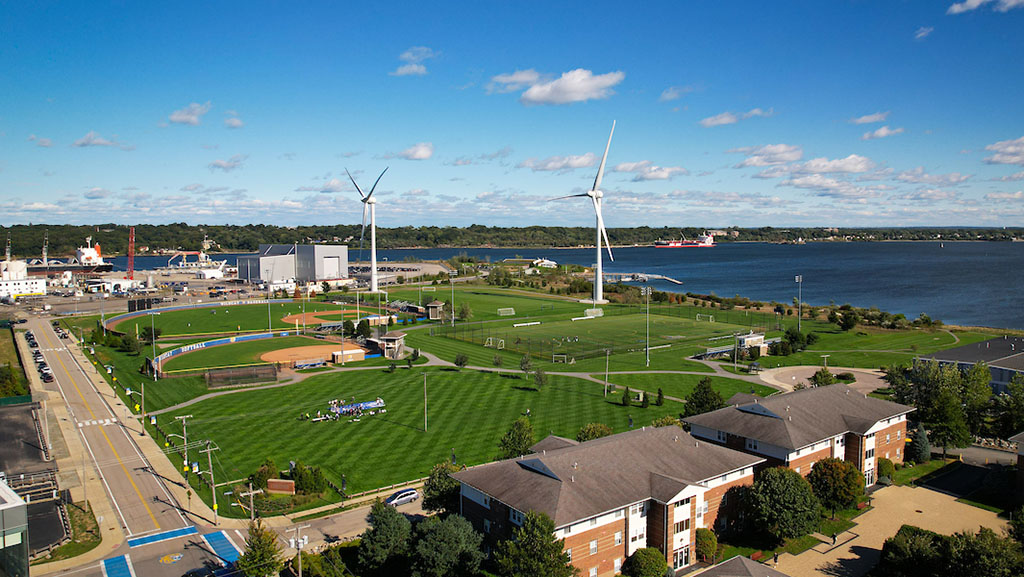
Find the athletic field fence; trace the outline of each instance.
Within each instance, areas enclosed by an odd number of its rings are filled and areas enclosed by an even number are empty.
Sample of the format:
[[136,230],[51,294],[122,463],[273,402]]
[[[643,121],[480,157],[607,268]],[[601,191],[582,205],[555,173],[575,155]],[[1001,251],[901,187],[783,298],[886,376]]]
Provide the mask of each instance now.
[[265,364],[242,367],[236,367],[205,370],[205,378],[208,388],[213,389],[247,384],[276,381],[278,377],[278,370],[276,364]]

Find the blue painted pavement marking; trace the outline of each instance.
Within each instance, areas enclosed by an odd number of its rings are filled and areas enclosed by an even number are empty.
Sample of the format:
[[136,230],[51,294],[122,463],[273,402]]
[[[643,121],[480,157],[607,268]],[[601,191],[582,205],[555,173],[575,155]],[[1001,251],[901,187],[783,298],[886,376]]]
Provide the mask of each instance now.
[[137,577],[132,566],[128,555],[124,555],[119,557],[103,560],[101,566],[104,577]]
[[203,535],[202,538],[225,565],[230,565],[238,560],[240,551],[222,530],[217,532]]
[[195,534],[199,531],[193,526],[172,530],[127,540],[130,548],[132,548],[140,546],[169,540],[184,536]]

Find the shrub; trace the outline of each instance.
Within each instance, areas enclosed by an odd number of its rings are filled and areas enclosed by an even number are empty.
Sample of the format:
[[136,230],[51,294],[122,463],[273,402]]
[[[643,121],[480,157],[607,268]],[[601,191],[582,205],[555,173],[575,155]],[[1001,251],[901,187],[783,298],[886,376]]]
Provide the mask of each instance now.
[[895,466],[891,460],[884,458],[878,458],[877,471],[878,477],[887,477],[891,480],[896,471]]
[[701,560],[706,561],[714,556],[717,551],[718,543],[717,537],[714,532],[706,528],[698,528],[695,535],[696,543],[696,554]]
[[628,577],[663,577],[666,573],[668,566],[664,555],[657,549],[650,547],[639,549],[627,558],[622,568],[622,573]]

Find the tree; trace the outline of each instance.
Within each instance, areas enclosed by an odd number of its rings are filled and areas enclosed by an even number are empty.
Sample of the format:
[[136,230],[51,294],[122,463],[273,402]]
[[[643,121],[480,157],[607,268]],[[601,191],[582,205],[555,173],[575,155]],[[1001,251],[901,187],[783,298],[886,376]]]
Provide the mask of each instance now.
[[523,416],[513,422],[510,428],[503,436],[499,443],[500,456],[498,457],[503,459],[514,458],[528,453],[531,446],[535,443],[532,424],[527,417]]
[[1024,545],[1024,506],[1021,506],[1012,511],[1009,525],[1008,534],[1020,544]]
[[857,502],[859,497],[864,494],[865,482],[864,477],[853,463],[838,458],[826,458],[817,462],[807,477],[816,497],[825,508],[831,510],[833,519],[837,510],[854,506]]
[[534,362],[530,361],[529,355],[523,355],[521,360],[519,358],[519,370],[522,371],[523,378],[526,378],[526,375],[528,375],[530,370],[534,367]]
[[937,547],[943,536],[908,525],[903,525],[895,535],[884,542],[880,561],[877,567],[878,573],[890,577],[920,577],[936,575],[941,562]]
[[931,428],[931,440],[943,446],[943,458],[946,458],[947,448],[960,448],[968,446],[972,440],[965,419],[964,412],[959,399],[953,391],[944,388],[936,399],[931,416],[933,420],[930,424]]
[[535,386],[538,391],[547,383],[547,376],[543,368],[539,367],[534,371],[534,380]]
[[458,369],[462,369],[467,365],[469,360],[467,355],[463,353],[458,353],[454,359],[454,363]]
[[401,566],[408,551],[411,532],[411,523],[405,516],[379,499],[374,503],[368,516],[369,527],[363,532],[358,549],[358,563],[366,572],[383,575],[393,574],[388,570]]
[[815,372],[809,380],[811,386],[818,387],[832,385],[836,383],[836,377],[826,368],[822,368]]
[[929,462],[931,459],[931,446],[923,423],[919,423],[917,428],[909,443],[905,447],[905,455],[908,461],[920,464]]
[[569,555],[563,550],[564,541],[554,537],[554,523],[546,514],[528,511],[521,526],[513,530],[512,538],[500,542],[495,553],[495,563],[498,575],[505,577],[572,577],[579,574],[578,570],[570,564]]
[[706,528],[698,528],[695,535],[696,545],[696,555],[706,562],[709,558],[714,558],[717,551],[718,545],[717,537],[714,532]]
[[622,567],[622,574],[628,577],[662,577],[666,574],[668,567],[664,554],[658,549],[652,547],[640,548],[627,558]]
[[492,361],[493,365],[497,368],[501,367],[503,363],[503,358],[500,354],[495,354],[493,357]]
[[365,319],[358,322],[356,329],[356,334],[361,337],[365,339],[370,338],[371,334],[371,329],[368,321]]
[[451,515],[442,520],[434,517],[418,524],[416,532],[417,536],[412,563],[412,575],[416,577],[445,577],[451,575],[475,575],[484,557],[481,547],[482,535],[474,531],[470,522],[460,515]]
[[271,529],[264,527],[261,520],[249,523],[248,533],[245,543],[245,549],[236,563],[237,569],[247,577],[265,577],[276,576],[284,566],[281,549],[277,542],[276,534]]
[[356,327],[352,320],[348,319],[343,322],[343,335],[348,336],[354,336],[356,332]]
[[423,488],[423,508],[430,511],[439,512],[457,513],[459,509],[460,494],[461,484],[450,475],[459,470],[458,466],[451,464],[448,460],[434,466]]
[[964,411],[968,427],[972,435],[981,435],[985,427],[985,418],[989,408],[992,395],[991,380],[991,372],[987,364],[982,361],[975,364],[963,375],[963,397]]
[[844,311],[839,323],[840,328],[844,331],[849,331],[856,327],[859,321],[858,315],[852,311]]
[[459,306],[457,316],[458,320],[463,321],[467,321],[471,319],[473,315],[471,307],[468,302],[461,302]]
[[995,398],[995,411],[1000,436],[1005,438],[1024,431],[1024,375],[1017,373],[1011,379],[1007,388],[1007,392]]
[[631,405],[631,396],[632,394],[630,389],[627,385],[623,392],[621,400],[621,405],[627,407]]
[[657,391],[657,395],[655,403],[656,406],[663,406],[664,404],[664,395],[663,391],[661,387],[659,387]]
[[755,480],[747,499],[751,515],[758,528],[780,540],[806,535],[814,529],[818,521],[820,504],[813,492],[810,484],[799,473],[784,467],[775,467],[763,471]]
[[127,333],[120,338],[120,346],[117,347],[120,351],[128,353],[132,355],[139,355],[142,349],[142,346],[139,340],[131,333]]
[[325,301],[326,299],[331,287],[330,283],[327,281],[322,281],[321,284],[321,288],[324,295]]
[[262,489],[266,489],[268,479],[277,478],[280,473],[273,460],[268,457],[263,463],[249,478],[255,487]]
[[684,409],[684,416],[692,416],[709,412],[725,407],[725,403],[720,394],[713,388],[711,379],[707,377],[703,377],[698,383],[691,394],[686,399],[686,403]]
[[652,421],[652,426],[656,428],[668,426],[680,426],[680,422],[677,418],[670,415],[667,415],[657,418]]
[[879,478],[886,477],[892,479],[896,470],[894,463],[890,460],[885,458],[879,458],[877,461],[877,474]]
[[956,533],[944,540],[944,546],[940,548],[940,556],[949,563],[949,569],[942,574],[954,577],[973,577],[981,575],[988,577],[1016,577],[1021,575],[1024,570],[1024,558],[1020,549],[1014,541],[1000,537],[991,528],[981,527],[977,533],[965,532]]
[[588,423],[580,428],[576,436],[576,440],[581,443],[587,441],[611,435],[613,431],[611,427],[602,423]]
[[158,327],[144,327],[141,332],[140,336],[142,341],[148,344],[151,344],[154,338],[154,334],[156,339],[158,339],[162,333],[162,329]]

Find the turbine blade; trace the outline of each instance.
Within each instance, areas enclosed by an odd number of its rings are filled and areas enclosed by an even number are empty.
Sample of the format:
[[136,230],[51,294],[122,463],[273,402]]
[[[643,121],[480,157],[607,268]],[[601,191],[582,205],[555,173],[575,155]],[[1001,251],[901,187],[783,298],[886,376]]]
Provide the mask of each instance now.
[[346,168],[346,173],[357,190],[361,197],[365,199],[366,195],[364,195],[361,189],[352,176]]
[[614,257],[612,253],[611,247],[603,219],[601,204],[599,200],[595,198],[594,201],[594,205],[598,221],[598,226],[605,242],[605,246],[607,250],[610,260],[614,262]]
[[386,167],[375,182],[370,191],[366,196],[368,200],[373,194],[376,187],[380,180],[387,171],[389,167]]
[[570,198],[580,197],[584,197],[589,196],[586,192],[581,194],[576,194],[559,197],[553,198],[547,200],[548,202],[560,200]]
[[615,127],[615,122],[614,119],[611,130],[604,154],[602,158],[596,178],[594,183],[593,190],[599,190],[605,168],[606,161]]

